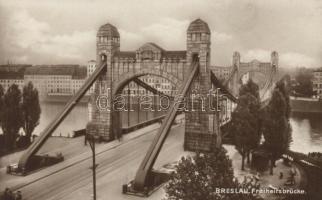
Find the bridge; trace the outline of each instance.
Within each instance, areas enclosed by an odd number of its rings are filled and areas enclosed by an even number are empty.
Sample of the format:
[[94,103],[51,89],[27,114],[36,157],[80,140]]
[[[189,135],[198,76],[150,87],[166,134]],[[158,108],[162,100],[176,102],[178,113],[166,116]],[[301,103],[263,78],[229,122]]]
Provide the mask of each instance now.
[[[106,24],[100,27],[97,33],[97,68],[78,92],[66,105],[64,109],[32,144],[19,160],[18,168],[23,174],[33,169],[33,160],[37,152],[91,86],[95,83],[95,91],[90,102],[92,109],[90,113],[90,121],[86,127],[87,134],[100,137],[107,141],[122,137],[124,130],[121,124],[121,115],[125,107],[121,105],[120,100],[125,92],[124,90],[130,83],[134,83],[155,95],[164,96],[172,101],[166,115],[156,120],[163,120],[160,128],[149,148],[131,184],[131,190],[142,192],[148,187],[156,182],[153,166],[175,119],[179,112],[184,112],[185,118],[184,150],[193,151],[209,151],[215,146],[221,145],[222,140],[220,128],[229,121],[237,100],[237,93],[242,80],[245,75],[251,77],[258,73],[264,74],[266,80],[260,79],[261,97],[263,98],[273,86],[278,64],[278,56],[276,52],[272,52],[272,62],[264,65],[255,60],[249,64],[241,63],[239,53],[234,53],[233,66],[230,77],[224,84],[218,80],[210,68],[211,34],[208,24],[200,19],[195,19],[188,27],[186,36],[186,50],[168,51],[153,43],[147,43],[135,51],[120,51],[120,36],[116,27],[110,24]],[[174,97],[167,95],[140,79],[146,75],[163,78],[169,81],[178,92]],[[138,125],[143,128],[145,123]]]

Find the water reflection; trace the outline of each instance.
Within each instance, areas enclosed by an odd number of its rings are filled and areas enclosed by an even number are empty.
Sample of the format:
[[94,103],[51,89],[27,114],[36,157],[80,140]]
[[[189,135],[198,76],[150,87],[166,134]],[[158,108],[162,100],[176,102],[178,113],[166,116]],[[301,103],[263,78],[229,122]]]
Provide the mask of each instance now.
[[[65,119],[57,128],[53,134],[54,136],[58,136],[60,135],[65,136],[70,135],[72,134],[74,130],[82,129],[85,128],[88,121],[88,115],[87,104],[82,103],[77,105]],[[42,102],[41,105],[41,114],[40,123],[36,128],[34,132],[34,134],[39,135],[54,119],[63,109],[65,105],[64,103],[46,103]]]
[[[293,141],[291,145],[291,150],[298,151],[305,153],[309,152],[316,151],[322,152],[322,114],[293,114],[290,120],[293,132]],[[82,103],[76,106],[73,110],[56,130],[53,135],[60,135],[66,136],[76,130],[85,128],[88,121],[88,115],[87,104]],[[34,134],[38,134],[46,128],[46,127],[63,108],[65,104],[61,103],[41,103],[42,112],[40,122],[40,124],[35,130]],[[131,126],[136,124],[153,118],[162,115],[166,112],[147,112],[141,111],[140,113],[136,112],[122,112],[122,126],[124,127]],[[133,109],[137,111],[137,108]]]
[[[81,103],[76,106],[60,125],[57,128],[53,134],[53,136],[57,136],[61,135],[64,136],[72,135],[73,131],[85,128],[88,121],[88,111],[86,103]],[[46,127],[50,123],[52,122],[59,112],[61,112],[64,107],[65,103],[47,103],[43,102],[41,104],[42,114],[41,112],[40,124],[36,128],[33,134],[39,135]],[[141,111],[139,114],[137,111],[138,108],[136,106],[132,106],[134,111],[128,112],[122,112],[121,117],[122,115],[122,126],[125,127],[131,126],[144,121],[149,120],[162,115],[166,112],[155,112]]]
[[293,141],[291,145],[291,150],[298,151],[305,153],[315,151],[322,152],[322,114],[300,114],[296,113],[298,114],[292,114],[291,120],[290,121],[293,131]]

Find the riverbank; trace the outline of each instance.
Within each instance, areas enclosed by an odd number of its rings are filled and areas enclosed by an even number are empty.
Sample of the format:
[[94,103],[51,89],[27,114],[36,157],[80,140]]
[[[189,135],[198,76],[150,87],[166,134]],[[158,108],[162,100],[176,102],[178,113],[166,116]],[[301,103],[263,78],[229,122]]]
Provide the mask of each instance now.
[[[20,189],[26,199],[45,199],[43,195],[51,196],[52,198],[59,197],[62,199],[82,199],[86,197],[90,198],[92,190],[91,179],[91,174],[89,167],[91,164],[91,155],[90,148],[84,146],[84,138],[80,137],[71,139],[54,137],[49,139],[44,149],[39,150],[45,153],[54,154],[61,151],[66,158],[63,162],[41,170],[24,177],[20,177],[5,174],[5,168],[0,169],[0,178],[2,183],[0,187],[1,191],[7,186],[11,187],[14,190]],[[96,144],[99,167],[97,183],[98,189],[99,199],[108,196],[114,199],[129,199],[129,196],[121,194],[121,185],[128,182],[133,179],[138,166],[146,152],[147,148],[154,137],[159,124],[155,124],[125,135],[122,141],[113,141],[108,143]],[[173,126],[173,132],[169,134],[165,146],[161,151],[160,156],[157,160],[155,167],[157,169],[167,163],[171,163],[179,160],[181,156],[191,155],[191,152],[184,152],[182,146],[184,138],[184,126],[180,125]],[[242,182],[245,175],[254,175],[257,174],[247,167],[245,171],[240,170],[241,157],[233,146],[225,145],[229,156],[232,161],[235,176]],[[264,173],[260,174],[260,179],[262,187],[267,187],[269,183],[276,187],[285,182],[288,168],[284,168],[285,174],[285,179],[279,182],[278,175],[282,163],[277,162],[277,168],[274,169],[274,177]],[[158,189],[149,199],[162,199],[165,194],[164,189]],[[296,184],[300,183],[302,175],[296,176]],[[132,152],[138,149],[142,149],[133,157]],[[61,185],[57,184],[59,181],[72,182]],[[47,192],[39,188],[46,184]],[[72,181],[78,177],[84,177],[77,181]],[[78,169],[84,165],[84,169]],[[69,175],[69,173],[77,173],[73,175]],[[297,170],[298,175],[302,173]],[[49,189],[54,186],[53,190]],[[113,168],[114,164],[117,167]],[[171,140],[176,142],[170,142]]]
[[[301,167],[297,165],[292,163],[288,166],[284,164],[282,160],[278,160],[276,163],[276,166],[273,171],[273,175],[270,175],[268,170],[259,173],[259,181],[260,187],[263,191],[266,189],[281,188],[289,191],[298,189],[302,189],[305,184],[306,186],[307,177],[304,171]],[[240,181],[238,182],[243,182],[245,177],[253,177],[257,175],[257,171],[251,169],[249,165],[245,163],[245,170],[241,170],[241,155],[237,151],[234,146],[230,145],[224,145],[224,146],[228,153],[229,158],[232,160],[232,164],[234,171],[234,176]],[[291,186],[285,185],[287,179],[290,175],[290,169],[294,169],[296,174],[295,179],[295,184]],[[263,192],[259,195],[266,200],[275,200],[279,197],[282,197],[275,194],[271,194]],[[280,179],[280,173],[283,173],[283,178]]]
[[[50,103],[66,103],[74,96],[70,95],[48,95],[40,99],[41,102]],[[80,99],[79,103],[81,103],[85,104],[89,102],[90,98],[90,96],[86,95],[84,96]]]
[[[71,157],[77,153],[82,153],[83,148],[79,148],[84,146],[84,136],[80,136],[82,137],[73,138],[61,137],[50,137],[46,143],[39,151],[37,154],[42,154],[42,155],[46,154],[55,156],[55,154],[63,151],[64,153],[64,157],[67,158]],[[14,163],[17,163],[22,154],[27,150],[21,150],[10,154],[0,157],[0,168],[2,168]]]
[[322,113],[322,99],[307,98],[295,97],[291,97],[290,99],[290,103],[292,112],[297,113]]

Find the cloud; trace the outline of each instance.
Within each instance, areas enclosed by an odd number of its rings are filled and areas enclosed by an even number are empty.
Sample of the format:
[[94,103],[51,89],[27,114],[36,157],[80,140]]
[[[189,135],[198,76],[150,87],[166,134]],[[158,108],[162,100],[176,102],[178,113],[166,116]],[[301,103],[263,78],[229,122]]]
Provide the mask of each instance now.
[[[279,53],[279,66],[282,67],[312,67],[318,67],[319,65],[317,60],[307,55],[295,52],[281,52],[283,53]],[[249,50],[244,54],[246,55],[241,55],[241,60],[245,62],[248,62],[254,59],[256,59],[263,62],[268,62],[270,61],[271,51],[263,49],[251,49],[253,50]]]
[[28,48],[32,47],[36,44],[38,44],[46,41],[46,38],[44,36],[46,33],[47,35],[50,30],[50,28],[48,24],[44,22],[40,22],[31,17],[27,11],[25,10],[19,10],[19,12],[14,12],[11,18],[9,23],[10,25],[8,35],[10,39],[11,37],[11,42],[13,42],[13,45],[17,45],[19,47],[24,48]]
[[168,18],[161,18],[158,23],[154,23],[141,29],[141,33],[147,38],[152,41],[156,41],[165,48],[168,49],[181,49],[185,47],[186,37],[186,29],[189,23],[188,19],[182,21],[174,19]]
[[280,66],[287,67],[303,67],[301,66],[308,67],[319,67],[319,65],[317,61],[313,58],[309,56],[302,54],[292,52],[288,52],[290,53],[287,53],[280,55]]
[[262,49],[250,49],[252,50],[248,50],[244,55],[241,53],[241,60],[245,62],[248,62],[252,60],[256,59],[260,61],[265,62],[270,61],[270,57],[271,51],[266,50]]
[[39,44],[37,49],[34,50],[39,53],[42,52],[47,54],[50,55],[50,54],[58,56],[62,58],[77,59],[81,59],[84,55],[83,56],[84,47],[87,48],[92,45],[90,44],[95,44],[96,36],[95,38],[96,32],[94,31],[87,31],[83,32],[77,31],[75,31],[70,34],[65,34],[50,36],[46,35],[46,42]]
[[232,35],[225,33],[218,32],[214,30],[213,29],[211,33],[212,35],[212,41],[215,42],[225,42],[232,39]]
[[[132,32],[125,29],[119,29],[120,34],[121,38],[121,44],[122,48],[126,49],[130,48],[134,46],[137,48],[144,43],[149,42],[154,42],[166,49],[185,49],[186,41],[186,30],[190,22],[191,21],[185,20],[178,20],[167,18],[162,18],[156,23],[151,24],[136,31],[137,32]],[[212,41],[218,43],[223,43],[232,39],[232,35],[225,33],[217,32],[213,29],[211,33],[212,35]]]
[[[156,1],[140,0],[136,1],[128,0],[121,1],[109,0],[82,1],[68,0],[57,2],[50,0],[44,0],[40,3],[36,0],[21,1],[17,0],[6,1],[0,0],[0,62],[4,63],[8,59],[24,60],[22,56],[30,63],[36,64],[40,62],[45,63],[57,62],[62,63],[80,63],[86,60],[95,58],[95,35],[99,26],[108,22],[118,27],[121,37],[121,50],[135,50],[146,42],[154,42],[166,49],[173,50],[184,50],[186,46],[186,30],[189,23],[196,18],[200,18],[206,21],[212,31],[212,48],[211,56],[213,65],[230,65],[232,52],[237,50],[244,54],[243,59],[255,59],[269,61],[270,51],[275,49],[281,52],[280,60],[284,63],[312,65],[318,60],[321,67],[322,39],[321,35],[322,29],[322,1],[313,0],[301,1],[286,0],[256,1],[249,0],[233,1],[215,1],[211,0],[201,1],[190,0],[180,1]],[[65,12],[70,9],[74,12]]]
[[186,29],[190,21],[184,20],[183,21],[167,18],[161,18],[157,23],[153,23],[144,27],[139,28],[135,31],[128,30],[127,28],[118,28],[120,34],[121,40],[121,49],[136,49],[145,43],[149,42],[153,42],[165,49],[184,49],[186,42]]
[[88,59],[88,53],[86,48],[91,47],[95,48],[95,35],[96,31],[92,30],[84,31],[79,31],[75,30],[70,33],[60,33],[54,34],[49,24],[45,22],[36,20],[25,9],[21,9],[9,15],[9,22],[6,28],[6,35],[4,36],[6,41],[8,51],[15,52],[15,54],[10,58],[17,62],[26,62],[33,63],[34,60],[39,60],[39,56],[50,57],[59,57],[56,59],[66,59],[72,62],[82,60],[84,56]]
[[121,49],[127,49],[125,50],[133,49],[133,47],[139,48],[138,47],[140,44],[141,46],[145,39],[143,35],[139,32],[139,33],[132,32],[125,29],[118,29],[118,30],[120,34],[120,41]]

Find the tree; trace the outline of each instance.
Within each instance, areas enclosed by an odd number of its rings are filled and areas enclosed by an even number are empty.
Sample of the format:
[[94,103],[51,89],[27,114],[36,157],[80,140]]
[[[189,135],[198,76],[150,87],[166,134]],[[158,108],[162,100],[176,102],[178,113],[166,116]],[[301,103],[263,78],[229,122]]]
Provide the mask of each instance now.
[[276,86],[273,92],[272,97],[267,108],[265,113],[265,117],[263,123],[263,134],[265,139],[264,146],[271,154],[270,159],[271,163],[270,168],[270,174],[273,174],[273,167],[275,166],[275,162],[289,147],[292,140],[291,132],[292,133],[291,127],[289,121],[289,111],[290,111],[287,98],[284,96],[287,94],[283,88],[280,81]]
[[230,132],[232,132],[234,136],[234,141],[237,151],[241,154],[242,158],[242,164],[241,169],[244,170],[244,160],[247,155],[247,163],[250,164],[250,154],[251,150],[257,148],[261,137],[260,128],[260,124],[259,111],[260,107],[259,94],[259,89],[257,85],[250,79],[247,84],[243,85],[240,89],[237,107],[235,111],[233,112],[232,117],[230,128]]
[[296,94],[300,96],[309,97],[310,97],[314,94],[313,89],[313,85],[312,80],[313,76],[311,72],[310,71],[305,69],[302,69],[296,74],[295,79],[297,83],[295,87],[293,88]]
[[19,129],[22,127],[23,117],[22,119],[21,98],[21,92],[16,84],[12,84],[8,89],[4,96],[4,106],[3,113],[2,126],[5,137],[6,143],[6,148],[11,151],[14,147],[16,138],[17,138]]
[[287,119],[291,118],[290,117],[291,112],[290,99],[289,95],[290,91],[290,82],[286,81],[288,80],[281,79],[283,80],[278,81],[276,84],[275,88],[280,91],[282,95],[284,98],[286,106],[285,108],[285,112],[284,114]]
[[250,80],[244,85],[242,85],[239,91],[239,96],[241,96],[245,94],[249,94],[248,93],[252,95],[257,99],[259,100],[260,96],[259,98],[259,86],[255,83],[254,83],[252,79],[248,79]]
[[238,189],[243,187],[234,177],[231,161],[228,157],[225,148],[221,147],[219,148],[214,148],[211,152],[205,153],[196,153],[196,155],[192,157],[182,157],[180,162],[176,167],[176,171],[172,174],[168,183],[165,188],[166,194],[166,198],[170,200],[191,200],[195,199],[210,200],[217,200],[221,199],[230,200],[246,200],[259,199],[252,194],[228,194],[217,192],[216,191],[221,188],[234,188]]
[[29,82],[23,89],[22,102],[23,120],[24,118],[23,124],[23,128],[26,134],[28,144],[29,143],[30,145],[32,133],[37,125],[39,124],[39,122],[41,111],[39,100],[38,90],[33,86],[32,82]]
[[[3,89],[2,85],[0,85],[0,130],[2,127],[3,116],[4,110],[4,87]],[[4,143],[4,136],[3,134],[1,138],[1,142],[0,146],[1,144],[0,150],[4,149],[5,144]]]
[[4,87],[3,89],[2,85],[0,85],[0,128],[2,125],[3,114],[4,108]]

